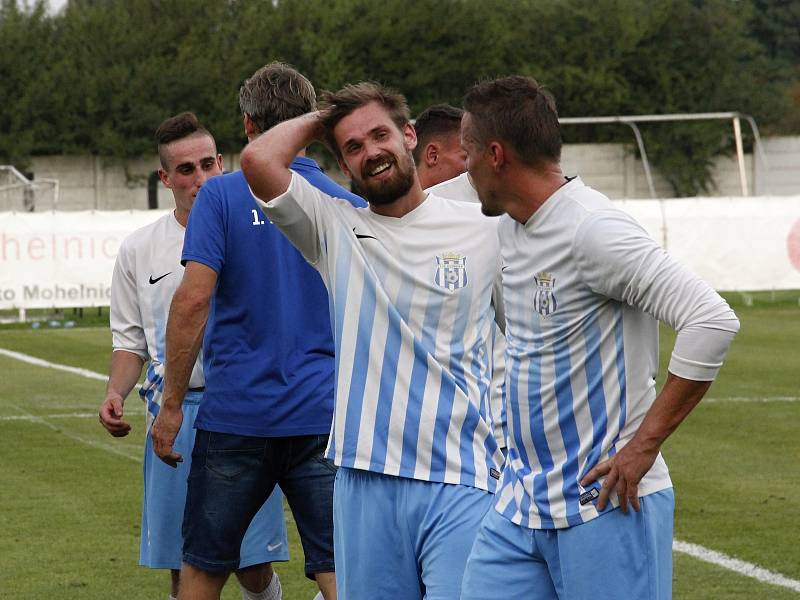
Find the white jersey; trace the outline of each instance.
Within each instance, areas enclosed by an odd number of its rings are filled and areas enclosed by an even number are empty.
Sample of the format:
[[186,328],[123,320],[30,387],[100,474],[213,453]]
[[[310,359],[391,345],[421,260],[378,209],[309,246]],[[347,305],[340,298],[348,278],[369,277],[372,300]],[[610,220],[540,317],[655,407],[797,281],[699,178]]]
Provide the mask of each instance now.
[[294,173],[288,192],[266,204],[259,201],[268,216],[321,274],[330,296],[337,365],[335,408],[328,455],[337,465],[428,481],[461,484],[494,491],[503,457],[492,434],[488,402],[490,362],[485,346],[491,330],[490,296],[499,272],[499,249],[495,220],[483,218],[477,207],[429,195],[422,204],[401,218],[386,217],[325,195]]
[[[504,215],[499,228],[503,261],[503,282],[506,313],[509,452],[495,508],[517,524],[533,528],[562,528],[577,525],[598,516],[593,500],[598,496],[599,483],[586,490],[577,483],[594,465],[614,455],[631,440],[656,397],[655,382],[658,365],[658,321],[663,321],[679,331],[669,370],[680,377],[700,381],[713,380],[739,324],[734,313],[716,292],[669,257],[629,215],[615,208],[607,198],[575,179],[564,185],[523,225]],[[672,486],[666,465],[660,454],[638,486],[641,497]]]
[[[171,300],[182,279],[184,268],[180,262],[185,229],[171,212],[149,225],[135,231],[122,242],[116,261],[112,279],[110,316],[113,350],[131,352],[149,362],[145,380],[139,393],[146,404],[148,430],[158,412],[162,396],[166,343],[166,326]],[[201,355],[200,356],[194,366],[189,385],[192,389],[204,386]]]
[[[490,397],[491,418],[495,437],[502,448],[507,448],[507,423],[505,411],[505,336],[498,326],[493,321],[490,347],[492,358],[492,369]],[[426,190],[436,196],[480,204],[479,197],[466,172],[458,176],[430,187]]]

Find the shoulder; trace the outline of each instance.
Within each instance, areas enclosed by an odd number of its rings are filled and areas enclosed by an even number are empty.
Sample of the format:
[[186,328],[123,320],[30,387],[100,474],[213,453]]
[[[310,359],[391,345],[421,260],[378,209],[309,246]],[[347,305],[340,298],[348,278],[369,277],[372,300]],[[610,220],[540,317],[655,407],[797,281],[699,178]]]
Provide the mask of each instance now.
[[466,172],[452,179],[440,183],[430,187],[425,190],[439,197],[478,204],[479,200],[476,190],[472,185]]
[[135,230],[126,237],[122,242],[120,248],[120,252],[130,252],[142,246],[149,246],[155,237],[157,239],[163,237],[163,232],[169,228],[170,220],[174,218],[172,209],[149,224],[141,227]]
[[306,157],[297,157],[290,167],[294,171],[315,188],[332,197],[345,200],[350,204],[357,207],[364,207],[368,204],[360,197],[341,186],[325,174],[315,161]]

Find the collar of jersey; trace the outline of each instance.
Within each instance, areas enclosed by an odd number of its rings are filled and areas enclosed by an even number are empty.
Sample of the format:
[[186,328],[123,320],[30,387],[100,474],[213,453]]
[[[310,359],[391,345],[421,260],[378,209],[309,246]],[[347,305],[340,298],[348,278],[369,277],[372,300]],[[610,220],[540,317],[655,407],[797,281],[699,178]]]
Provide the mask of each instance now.
[[374,212],[370,209],[368,211],[370,218],[374,219],[384,224],[405,227],[418,221],[424,217],[432,203],[428,201],[431,195],[426,193],[424,200],[420,204],[411,211],[401,217],[394,217],[381,215]]
[[547,218],[549,214],[556,210],[559,203],[559,199],[570,192],[577,187],[585,186],[579,177],[574,177],[556,190],[544,203],[538,210],[533,213],[524,226],[527,231],[531,231],[538,223]]

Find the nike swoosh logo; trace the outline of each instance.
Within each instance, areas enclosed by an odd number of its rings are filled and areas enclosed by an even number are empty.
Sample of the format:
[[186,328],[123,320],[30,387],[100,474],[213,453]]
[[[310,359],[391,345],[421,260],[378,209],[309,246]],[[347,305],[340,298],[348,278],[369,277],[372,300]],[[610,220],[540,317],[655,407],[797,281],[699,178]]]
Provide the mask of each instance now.
[[157,278],[153,278],[151,274],[149,281],[151,285],[156,283],[168,275],[172,273],[170,272],[167,273]]
[[377,238],[373,236],[370,235],[360,234],[357,233],[355,228],[353,228],[353,231],[357,239],[373,239],[377,240]]
[[279,542],[279,543],[271,545],[269,544],[267,545],[267,549],[270,553],[271,552],[282,546],[282,542]]

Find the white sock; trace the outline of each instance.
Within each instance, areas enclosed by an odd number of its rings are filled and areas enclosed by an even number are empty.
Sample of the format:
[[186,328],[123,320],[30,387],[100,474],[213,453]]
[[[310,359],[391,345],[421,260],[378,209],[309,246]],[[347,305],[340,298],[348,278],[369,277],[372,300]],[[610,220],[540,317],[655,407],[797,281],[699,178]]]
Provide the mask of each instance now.
[[177,598],[175,596],[171,595],[169,596],[169,600],[177,600]]
[[261,592],[252,592],[240,585],[243,600],[282,600],[282,590],[279,578],[277,572],[273,571],[273,575],[268,586]]
[[313,600],[324,600],[324,598],[321,592],[318,592],[316,596],[315,596]]

